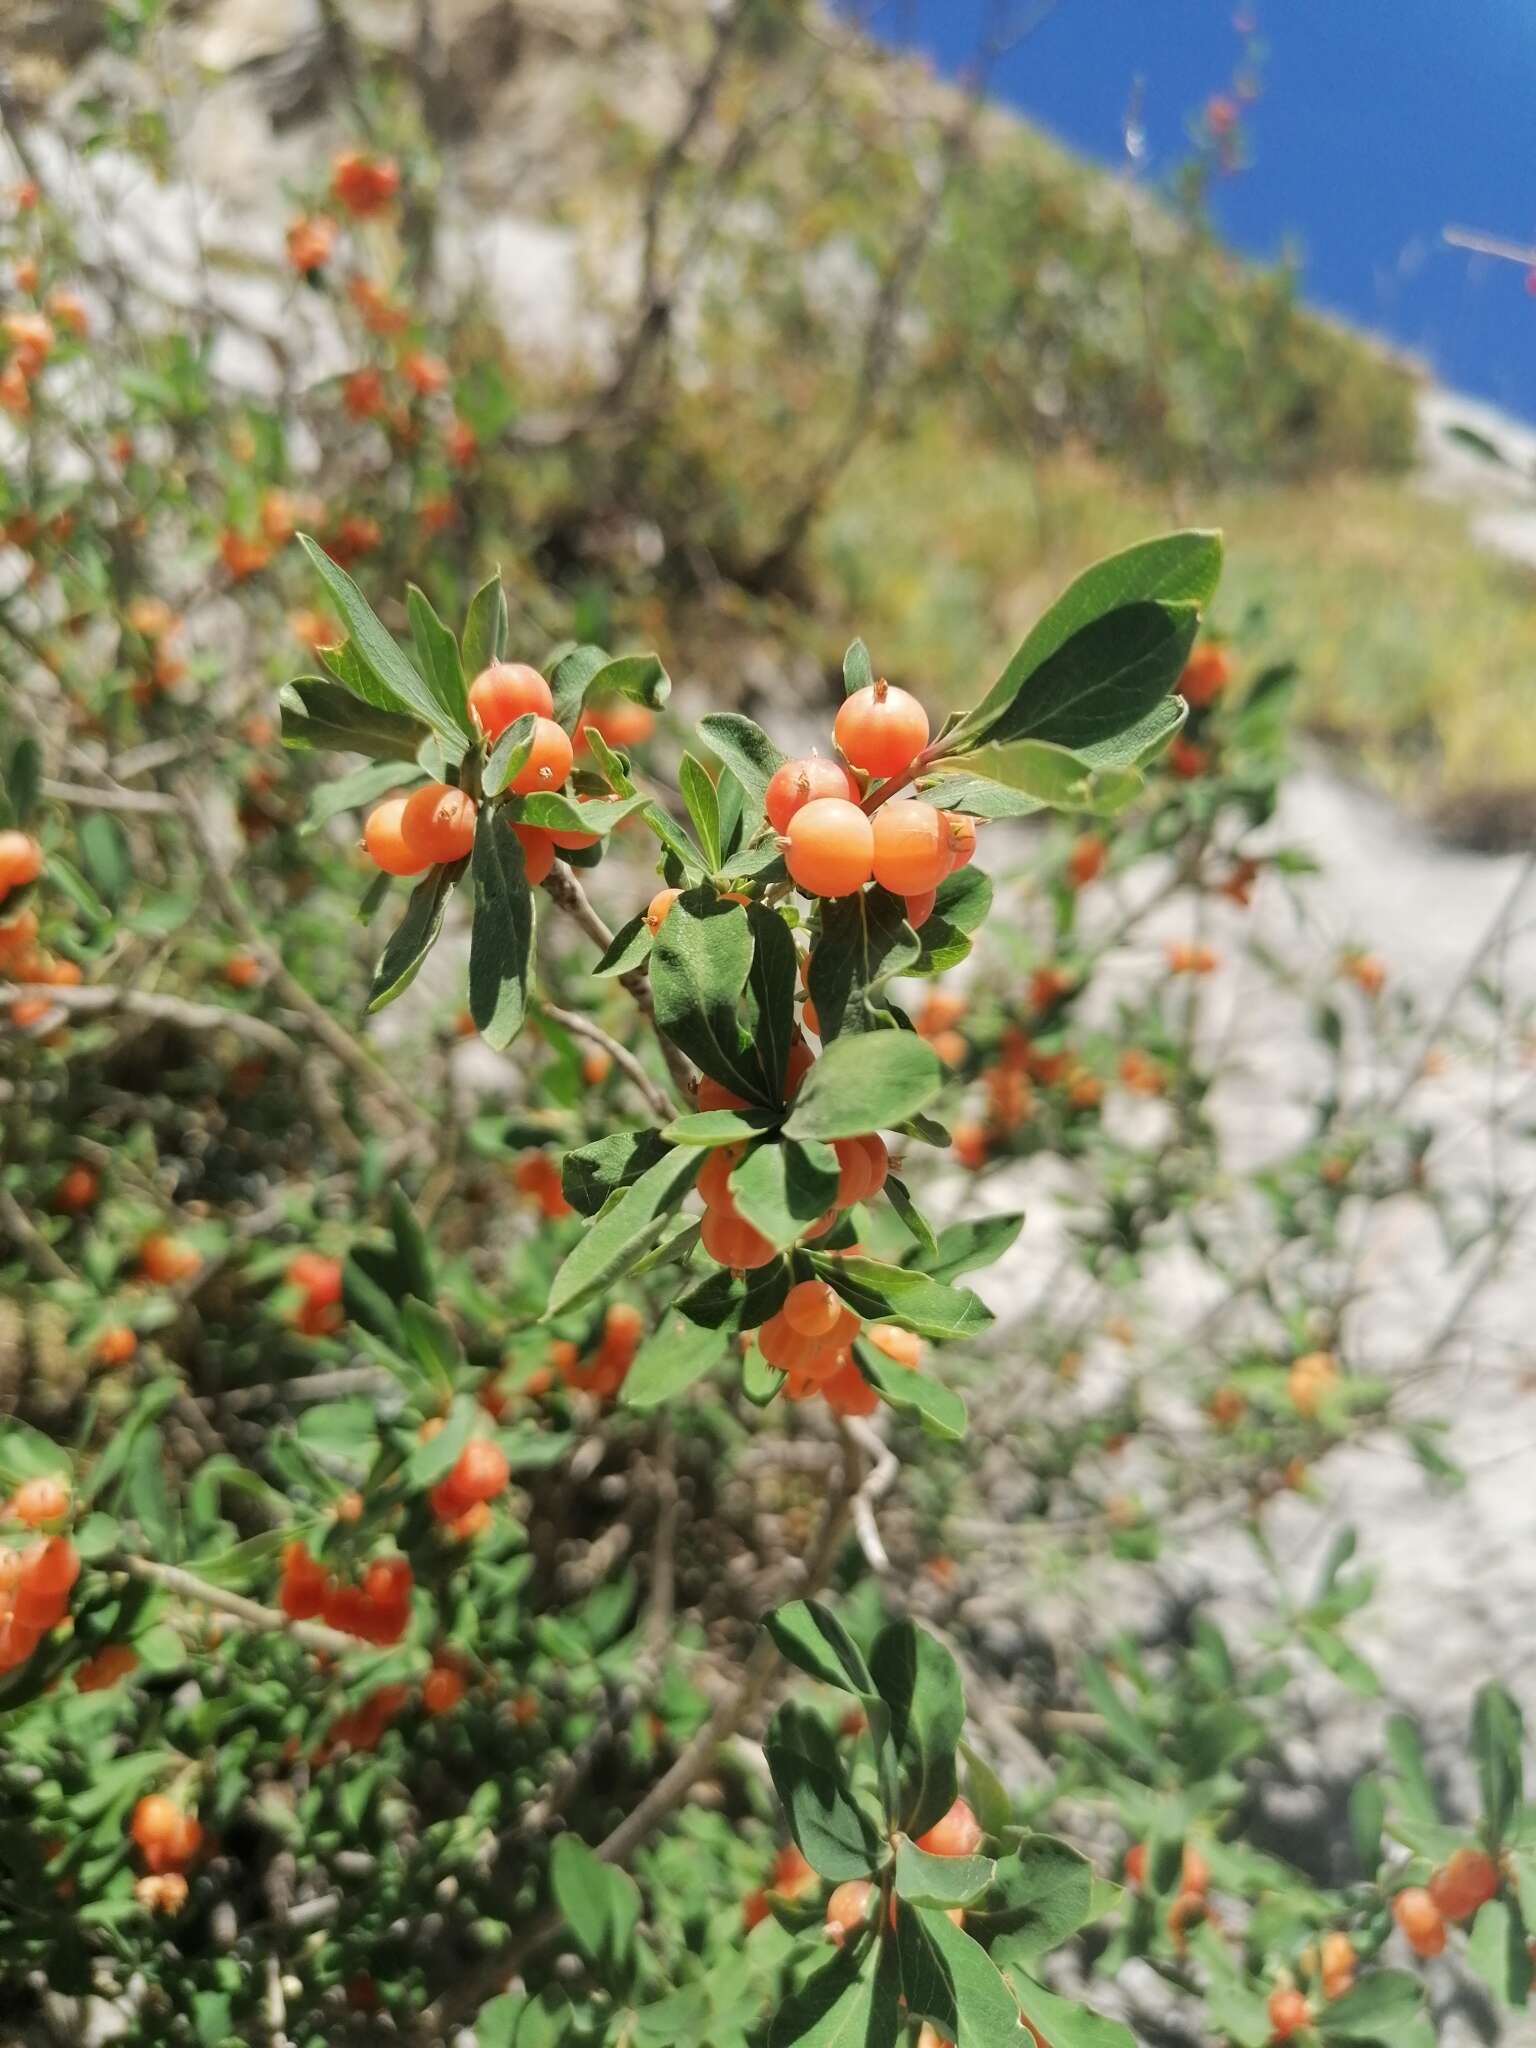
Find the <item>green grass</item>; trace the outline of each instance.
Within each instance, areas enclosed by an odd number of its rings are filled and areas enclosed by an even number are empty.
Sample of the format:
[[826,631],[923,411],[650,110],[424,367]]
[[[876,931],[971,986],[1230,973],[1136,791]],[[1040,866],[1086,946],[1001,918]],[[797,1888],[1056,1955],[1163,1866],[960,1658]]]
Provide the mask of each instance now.
[[1301,711],[1311,728],[1341,743],[1390,790],[1428,808],[1447,798],[1536,788],[1536,724],[1529,712],[1536,669],[1536,573],[1479,550],[1457,509],[1425,501],[1402,480],[1343,476],[1293,486],[1231,488],[1213,495],[1160,491],[1093,460],[1057,456],[1033,468],[1004,451],[978,447],[937,414],[900,441],[866,447],[815,535],[815,566],[826,613],[859,623],[883,668],[955,704],[974,696],[1062,584],[1094,557],[1156,529],[1182,523],[1221,525],[1229,557],[1214,622],[1264,659],[1294,658],[1304,671]]

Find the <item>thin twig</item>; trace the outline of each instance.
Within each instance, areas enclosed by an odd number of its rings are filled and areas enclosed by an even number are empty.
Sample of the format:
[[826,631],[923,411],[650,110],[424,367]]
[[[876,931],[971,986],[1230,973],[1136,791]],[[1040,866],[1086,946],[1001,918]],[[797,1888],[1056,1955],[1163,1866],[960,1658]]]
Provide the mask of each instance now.
[[[632,999],[655,1034],[678,1094],[687,1108],[694,1107],[697,1083],[690,1065],[679,1049],[668,1039],[657,1024],[650,984],[642,967],[619,976],[619,982]],[[557,862],[543,886],[557,906],[574,919],[603,952],[608,951],[614,937],[572,873]]]
[[45,1278],[55,1280],[71,1280],[74,1276],[68,1266],[36,1228],[9,1190],[0,1185],[0,1224],[16,1241],[34,1266]]
[[187,1570],[128,1553],[116,1553],[107,1560],[108,1566],[184,1599],[226,1614],[251,1631],[286,1635],[317,1654],[339,1658],[369,1647],[362,1639],[320,1623],[291,1619],[287,1614],[206,1581]]
[[[229,1007],[201,1003],[114,985],[100,984],[69,986],[46,985],[48,1003],[72,1015],[120,1013],[155,1022],[164,1022],[197,1034],[227,1029],[295,1062],[303,1058],[299,1047],[277,1027],[259,1017]],[[37,985],[0,982],[0,1004],[36,991]]]
[[300,1011],[309,1027],[333,1055],[382,1096],[410,1128],[425,1133],[435,1128],[434,1120],[366,1048],[335,1021],[327,1010],[289,971],[281,957],[267,941],[233,883],[198,800],[184,778],[176,784],[183,813],[205,861],[208,882],[226,918],[265,969],[269,979],[290,1007]]
[[180,807],[174,798],[158,792],[94,787],[44,778],[40,786],[44,797],[76,807],[148,815],[176,815]]
[[654,1114],[664,1122],[670,1121],[674,1113],[674,1105],[664,1090],[655,1083],[635,1055],[584,1014],[561,1008],[547,1002],[542,1003],[543,1012],[570,1033],[600,1047],[635,1085]]

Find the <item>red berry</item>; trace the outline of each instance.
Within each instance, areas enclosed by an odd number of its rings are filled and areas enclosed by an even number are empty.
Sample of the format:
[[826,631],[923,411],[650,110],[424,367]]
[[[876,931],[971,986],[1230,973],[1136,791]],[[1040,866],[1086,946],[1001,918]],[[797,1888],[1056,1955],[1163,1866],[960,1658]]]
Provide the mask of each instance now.
[[974,1853],[983,1839],[983,1831],[972,1810],[963,1798],[957,1798],[945,1814],[917,1839],[917,1846],[928,1853],[943,1856],[966,1856]]
[[397,825],[404,850],[425,865],[445,865],[467,856],[473,847],[476,816],[475,803],[464,791],[444,783],[429,783],[409,794]]
[[864,773],[883,780],[907,770],[929,742],[930,727],[927,713],[914,696],[879,680],[846,697],[834,721],[834,737],[847,762]]

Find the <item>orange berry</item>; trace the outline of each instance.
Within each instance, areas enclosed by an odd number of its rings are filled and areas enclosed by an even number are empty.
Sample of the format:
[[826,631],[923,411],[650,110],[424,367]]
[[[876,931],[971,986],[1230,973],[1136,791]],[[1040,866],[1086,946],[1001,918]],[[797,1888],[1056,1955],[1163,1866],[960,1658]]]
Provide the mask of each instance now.
[[139,1253],[139,1269],[144,1278],[158,1285],[173,1286],[191,1277],[201,1265],[200,1254],[164,1233],[155,1233],[144,1241]]
[[1208,644],[1193,650],[1176,688],[1192,708],[1206,708],[1218,697],[1231,681],[1233,671],[1230,659],[1220,647]]
[[391,159],[357,151],[347,151],[338,155],[334,161],[331,180],[331,194],[338,204],[358,218],[369,218],[387,209],[398,191],[400,171]]
[[1393,1916],[1415,1953],[1424,1958],[1437,1956],[1444,1950],[1446,1943],[1446,1927],[1443,1915],[1429,1891],[1421,1887],[1410,1887],[1396,1894],[1392,1906]]
[[579,1069],[583,1083],[590,1088],[600,1087],[607,1079],[612,1070],[612,1057],[600,1047],[592,1047],[582,1054]]
[[861,1199],[868,1202],[883,1190],[889,1173],[889,1156],[884,1142],[877,1133],[870,1133],[854,1141],[864,1150],[867,1167],[867,1183]]
[[761,1888],[757,1888],[744,1897],[742,1909],[742,1933],[747,1933],[768,1918],[771,1911],[765,1891]]
[[27,1526],[35,1528],[46,1522],[57,1520],[67,1512],[70,1497],[68,1485],[57,1476],[47,1475],[28,1479],[18,1487],[9,1504],[9,1517]]
[[116,1683],[138,1665],[137,1653],[127,1644],[109,1644],[77,1668],[74,1679],[77,1691],[87,1693],[103,1690]]
[[1272,2040],[1277,2042],[1286,2040],[1307,2025],[1310,2017],[1307,2002],[1302,1993],[1294,1988],[1278,1988],[1269,1995],[1267,2008]]
[[336,235],[335,224],[323,216],[302,216],[289,223],[285,235],[289,264],[303,278],[322,270],[333,254]]
[[456,1504],[455,1515],[480,1501],[489,1501],[505,1489],[509,1476],[508,1462],[498,1446],[486,1438],[472,1438],[463,1448],[444,1485]]
[[639,1344],[644,1331],[644,1319],[640,1311],[630,1303],[612,1303],[605,1312],[603,1344],[617,1353],[626,1351],[632,1356]]
[[807,893],[835,899],[855,892],[872,878],[875,837],[870,820],[853,801],[837,798],[815,798],[799,809],[790,821],[785,859],[792,880]]
[[834,1141],[833,1148],[839,1168],[839,1182],[833,1205],[839,1210],[848,1208],[864,1199],[871,1179],[871,1161],[860,1139],[841,1139]]
[[1210,1876],[1208,1863],[1200,1851],[1187,1842],[1182,1850],[1180,1888],[1183,1893],[1195,1896],[1204,1895],[1209,1888]]
[[1324,1935],[1320,1956],[1323,1989],[1325,1998],[1332,2000],[1342,1996],[1353,1984],[1355,1973],[1355,1953],[1348,1935],[1336,1929]]
[[951,859],[940,814],[934,806],[918,800],[904,800],[882,806],[872,817],[873,873],[875,881],[894,894],[905,896],[933,891],[950,870]]
[[424,1711],[429,1715],[438,1716],[449,1712],[458,1705],[464,1695],[465,1683],[460,1673],[451,1667],[439,1665],[434,1667],[423,1682],[422,1703]]
[[859,789],[842,764],[814,755],[782,763],[770,779],[765,795],[765,808],[768,821],[775,833],[786,833],[793,816],[808,803],[818,798],[837,798],[856,802]]
[[841,1882],[834,1890],[827,1901],[825,1924],[826,1937],[837,1946],[841,1946],[847,1938],[862,1929],[868,1918],[871,1901],[875,1894],[875,1887],[868,1879]]
[[303,1290],[314,1304],[327,1306],[340,1303],[343,1289],[343,1268],[340,1260],[310,1251],[297,1253],[287,1267],[285,1277],[289,1283]]
[[97,1363],[106,1367],[114,1367],[127,1363],[137,1352],[137,1338],[132,1329],[124,1325],[113,1325],[102,1331],[96,1342],[94,1354]]
[[729,1176],[741,1159],[745,1148],[740,1144],[712,1148],[695,1184],[707,1207],[727,1210],[734,1214],[728,1186]]
[[915,932],[920,932],[932,917],[936,906],[936,890],[928,890],[919,895],[907,895],[905,902],[906,921]]
[[813,1338],[825,1337],[838,1323],[841,1307],[839,1299],[828,1283],[821,1280],[808,1280],[797,1283],[789,1290],[780,1312],[791,1329],[800,1335]]
[[745,1220],[721,1209],[709,1209],[703,1218],[700,1240],[707,1255],[723,1266],[733,1270],[750,1270],[769,1263],[776,1254],[772,1243]]
[[957,1798],[945,1814],[917,1839],[917,1846],[927,1853],[942,1856],[966,1856],[974,1853],[983,1839],[983,1831],[972,1810],[963,1798]]
[[0,831],[0,898],[10,891],[36,880],[42,869],[42,854],[37,842],[27,834],[18,830]]
[[427,865],[449,864],[467,856],[473,847],[476,811],[473,800],[462,790],[445,783],[428,783],[407,796],[398,826],[405,848]]
[[985,1163],[989,1147],[987,1133],[980,1124],[956,1124],[952,1132],[952,1148],[958,1162],[969,1170],[977,1170]]
[[511,828],[522,849],[526,882],[531,887],[536,887],[545,880],[553,867],[555,856],[556,836],[541,828],[524,826],[514,823]]
[[847,761],[855,768],[882,781],[907,769],[928,743],[930,728],[928,715],[915,697],[881,680],[846,696],[834,720],[834,740]]
[[815,1055],[803,1038],[796,1038],[791,1044],[786,1064],[785,1101],[792,1101],[797,1094],[807,1074],[815,1063]]
[[469,709],[488,741],[493,741],[525,713],[549,719],[553,712],[552,694],[546,679],[528,664],[498,661],[491,664],[475,678],[468,692]]
[[1455,1851],[1444,1866],[1432,1877],[1428,1888],[1430,1897],[1446,1919],[1459,1922],[1470,1918],[1483,1905],[1495,1898],[1499,1887],[1499,1874],[1494,1861],[1479,1849],[1462,1848]]
[[900,1366],[911,1369],[919,1368],[922,1356],[922,1341],[915,1333],[894,1325],[874,1325],[868,1332],[870,1342],[887,1357]]
[[520,795],[557,790],[568,780],[573,764],[573,749],[571,740],[561,727],[550,718],[537,715],[528,758],[508,786],[512,794]]
[[697,1107],[699,1111],[740,1110],[748,1107],[746,1100],[729,1090],[706,1074],[700,1078],[697,1094]]
[[82,1164],[76,1164],[64,1174],[55,1193],[54,1206],[65,1213],[78,1214],[94,1205],[99,1192],[99,1178],[92,1169]]
[[645,922],[653,937],[658,933],[671,908],[683,892],[676,888],[664,888],[655,894],[648,905],[645,914]]
[[397,876],[414,876],[425,871],[432,863],[415,845],[408,845],[404,836],[403,821],[409,799],[405,794],[387,798],[371,811],[364,825],[363,845],[370,858],[385,873]]
[[821,1383],[820,1390],[835,1413],[845,1416],[863,1416],[872,1413],[878,1405],[878,1398],[874,1389],[851,1361],[841,1366]]
[[1145,1844],[1139,1842],[1129,1847],[1124,1860],[1124,1873],[1127,1884],[1134,1888],[1139,1888],[1145,1881],[1147,1852]]
[[447,365],[437,356],[425,351],[411,351],[400,360],[400,372],[419,396],[430,396],[446,387],[450,374]]
[[260,963],[252,954],[238,950],[226,959],[223,970],[224,978],[231,987],[241,989],[252,987],[260,981],[262,972]]

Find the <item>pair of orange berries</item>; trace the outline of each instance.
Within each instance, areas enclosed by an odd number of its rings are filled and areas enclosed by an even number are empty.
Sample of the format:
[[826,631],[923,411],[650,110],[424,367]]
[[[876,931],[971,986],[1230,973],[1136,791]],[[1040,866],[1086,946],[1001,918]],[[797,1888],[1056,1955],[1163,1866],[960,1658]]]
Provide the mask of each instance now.
[[507,1460],[496,1444],[485,1438],[472,1438],[464,1446],[451,1470],[431,1491],[430,1502],[434,1516],[441,1523],[456,1524],[469,1512],[488,1503],[505,1489],[511,1473]]
[[297,1254],[287,1267],[285,1277],[289,1284],[301,1290],[304,1298],[295,1315],[295,1327],[305,1334],[315,1336],[329,1334],[340,1326],[342,1319],[343,1266],[338,1259],[307,1251]]
[[1425,1958],[1440,1955],[1446,1944],[1448,1922],[1466,1921],[1497,1895],[1500,1881],[1498,1869],[1492,1858],[1477,1848],[1460,1848],[1432,1875],[1428,1887],[1410,1887],[1396,1894],[1392,1905],[1393,1915],[1415,1953]]
[[[778,1255],[776,1246],[740,1213],[729,1187],[730,1177],[745,1155],[745,1145],[735,1144],[713,1148],[695,1184],[706,1207],[699,1239],[708,1256],[733,1271],[753,1270],[771,1262]],[[883,1140],[876,1133],[861,1137],[836,1140],[833,1146],[839,1169],[839,1184],[830,1209],[802,1233],[807,1241],[826,1234],[842,1210],[874,1197],[884,1187],[890,1163]],[[699,1109],[740,1108],[746,1104],[723,1089],[716,1092],[706,1076],[699,1089]],[[792,1075],[790,1096],[812,1060],[807,1048],[800,1075]]]
[[187,1813],[165,1794],[148,1794],[137,1802],[130,1822],[130,1835],[148,1871],[156,1875],[185,1871],[198,1854],[203,1842],[203,1829],[196,1817]]
[[[371,859],[386,873],[409,877],[467,857],[473,846],[478,808],[465,790],[435,781],[402,796],[388,798],[371,812],[364,826],[363,844]],[[559,790],[569,778],[575,757],[571,739],[553,719],[553,695],[540,672],[520,663],[494,663],[474,679],[469,691],[469,707],[487,742],[493,742],[523,715],[533,715],[534,725],[528,758],[507,785],[514,796]],[[557,847],[575,849],[592,844],[592,835],[550,832],[515,824],[511,827],[522,849],[529,884],[536,886],[548,876]]]
[[320,1616],[330,1626],[382,1647],[400,1640],[408,1620],[413,1577],[409,1561],[399,1556],[376,1560],[367,1567],[360,1585],[339,1584],[325,1566],[312,1557],[302,1541],[294,1540],[284,1551],[278,1606],[293,1620],[309,1620]]
[[155,1233],[144,1240],[139,1252],[139,1271],[143,1278],[157,1285],[174,1286],[190,1279],[201,1268],[201,1257],[194,1249],[163,1233]]
[[569,1387],[607,1399],[616,1395],[624,1383],[639,1347],[645,1324],[640,1311],[631,1304],[614,1302],[605,1310],[602,1335],[594,1355],[584,1361],[578,1346],[568,1340],[555,1340],[550,1346],[550,1361]]
[[513,1179],[518,1191],[537,1204],[547,1220],[558,1220],[570,1215],[572,1210],[564,1195],[560,1168],[557,1162],[544,1152],[532,1151],[520,1158],[514,1170]]

